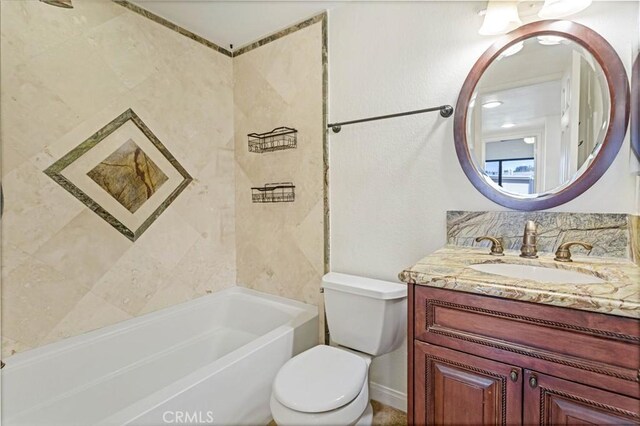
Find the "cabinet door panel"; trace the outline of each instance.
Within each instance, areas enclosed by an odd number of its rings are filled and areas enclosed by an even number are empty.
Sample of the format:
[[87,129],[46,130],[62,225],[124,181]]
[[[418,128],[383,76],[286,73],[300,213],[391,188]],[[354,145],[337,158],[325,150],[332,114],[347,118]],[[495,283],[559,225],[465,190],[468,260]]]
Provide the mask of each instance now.
[[640,401],[636,399],[598,389],[530,371],[526,371],[524,388],[525,414],[525,423],[540,425],[581,425],[585,424],[602,425],[640,425]]
[[521,423],[522,393],[522,372],[520,368],[484,359],[460,352],[415,341],[414,366],[414,416],[413,420],[415,424],[443,425],[510,425]]
[[[638,367],[640,363],[640,321],[635,319],[491,297],[423,286],[415,286],[414,307],[414,338],[427,343],[473,354],[482,357],[533,370],[549,372],[555,376],[571,380],[579,376],[582,383],[640,399],[640,388],[638,384]],[[582,371],[594,373],[581,376]]]

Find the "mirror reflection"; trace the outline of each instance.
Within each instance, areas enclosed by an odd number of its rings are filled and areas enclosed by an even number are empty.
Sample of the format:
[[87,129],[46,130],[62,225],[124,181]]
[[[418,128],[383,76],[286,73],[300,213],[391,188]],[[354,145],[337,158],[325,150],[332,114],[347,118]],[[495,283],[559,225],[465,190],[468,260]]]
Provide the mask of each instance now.
[[486,69],[475,88],[467,116],[467,139],[470,152],[476,167],[490,184],[507,194],[526,198],[556,192],[573,182],[584,172],[597,154],[606,134],[610,107],[610,100],[605,74],[592,54],[577,43],[563,37],[545,35],[532,37],[512,45],[501,53]]

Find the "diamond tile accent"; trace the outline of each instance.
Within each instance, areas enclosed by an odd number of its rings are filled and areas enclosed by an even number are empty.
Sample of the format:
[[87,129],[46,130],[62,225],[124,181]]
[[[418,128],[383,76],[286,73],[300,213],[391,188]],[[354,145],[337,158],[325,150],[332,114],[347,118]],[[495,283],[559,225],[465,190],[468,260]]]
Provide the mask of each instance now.
[[[45,170],[45,173],[129,239],[133,242],[145,231],[191,182],[192,178],[189,174],[132,109],[128,109]],[[131,138],[123,139],[120,147],[90,169],[86,175],[132,214],[143,211],[150,200],[159,202],[158,206],[144,217],[140,224],[133,229],[123,223],[122,214],[112,207],[100,204],[81,188],[81,183],[65,176],[65,169],[83,158],[88,152],[107,139],[122,137],[125,132],[120,133],[116,131],[131,121],[158,152],[163,157],[168,160],[167,167],[173,167],[173,171],[164,169],[150,158],[150,152],[146,152]],[[164,195],[164,200],[156,200],[152,198],[167,183],[170,172],[175,175],[179,174],[181,180],[172,192]]]
[[86,174],[132,213],[136,211],[169,179],[132,139],[128,141]]

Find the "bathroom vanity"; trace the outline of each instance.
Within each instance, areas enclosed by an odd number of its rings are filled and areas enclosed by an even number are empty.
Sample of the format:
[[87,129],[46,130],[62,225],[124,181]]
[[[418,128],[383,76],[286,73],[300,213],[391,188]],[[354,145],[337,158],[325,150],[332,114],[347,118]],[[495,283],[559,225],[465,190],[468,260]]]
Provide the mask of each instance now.
[[[565,264],[553,260],[553,254],[534,259],[522,259],[514,251],[503,257],[491,256],[487,249],[448,246],[435,252],[400,274],[400,279],[409,284],[409,360],[408,408],[409,424],[583,424],[640,424],[640,302],[638,292],[640,268],[629,260],[602,258],[577,259]],[[525,268],[536,267],[541,270],[559,270],[593,278],[595,283],[552,283],[482,272],[472,265],[518,265]]]

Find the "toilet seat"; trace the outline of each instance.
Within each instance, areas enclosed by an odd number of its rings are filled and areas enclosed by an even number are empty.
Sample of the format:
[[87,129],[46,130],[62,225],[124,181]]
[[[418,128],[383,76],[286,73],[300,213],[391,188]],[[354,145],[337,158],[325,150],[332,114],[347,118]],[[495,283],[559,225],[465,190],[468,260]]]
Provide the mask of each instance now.
[[290,409],[279,402],[272,393],[270,404],[271,413],[278,426],[305,426],[309,425],[316,426],[339,425],[355,425],[366,411],[369,405],[369,397],[368,382],[365,380],[360,392],[354,400],[339,408],[326,412],[310,413],[302,412]]
[[369,363],[366,359],[347,350],[324,345],[319,345],[308,350],[289,360],[281,369],[275,379],[270,404],[271,411],[274,419],[279,426],[323,425],[353,425],[360,419],[369,406],[368,371]]
[[318,345],[290,359],[279,371],[273,384],[273,396],[283,406],[296,411],[306,413],[323,413],[338,409],[350,403],[362,394],[362,390],[367,383],[368,364],[363,358],[348,351],[325,345]]

